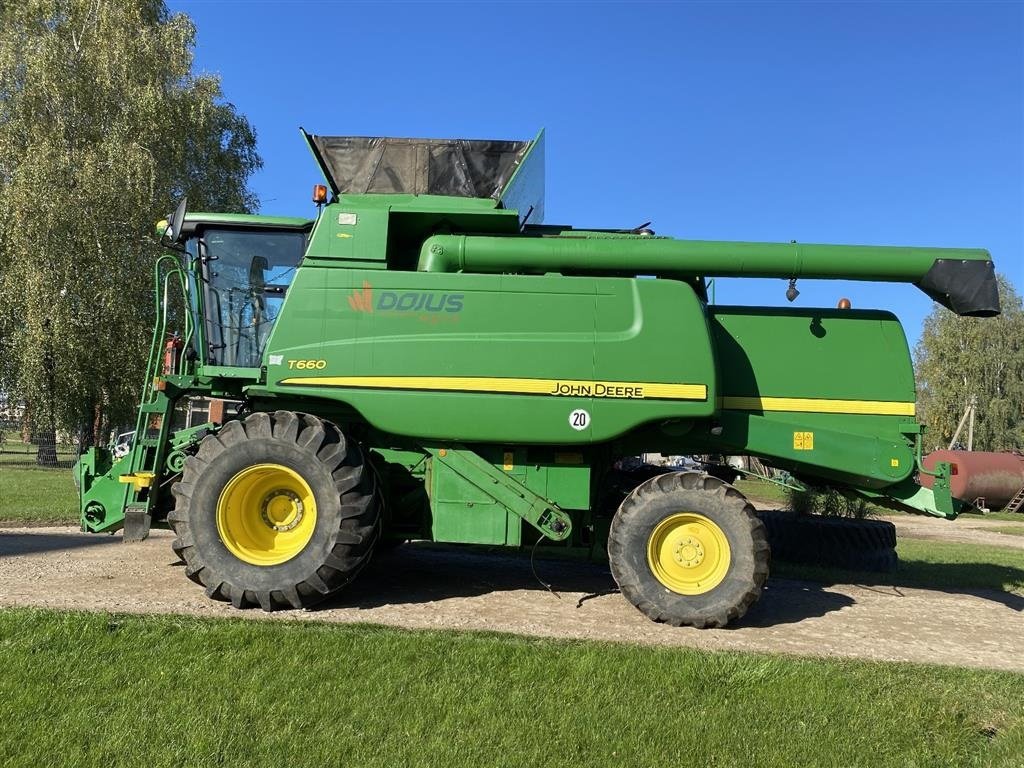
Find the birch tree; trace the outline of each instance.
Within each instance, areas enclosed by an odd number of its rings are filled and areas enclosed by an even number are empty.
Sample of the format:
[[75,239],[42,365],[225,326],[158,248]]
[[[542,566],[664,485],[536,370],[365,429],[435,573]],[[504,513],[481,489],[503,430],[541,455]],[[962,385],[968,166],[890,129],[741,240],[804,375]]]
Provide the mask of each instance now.
[[999,289],[1002,312],[998,317],[981,319],[960,317],[937,305],[926,319],[915,357],[918,385],[918,401],[923,420],[928,426],[926,442],[930,449],[947,446],[972,397],[977,399],[977,418],[974,429],[974,449],[996,451],[1024,449],[1024,313],[1020,296],[1005,277],[999,276]]
[[170,15],[162,0],[0,0],[0,389],[27,402],[37,430],[71,429],[88,422],[99,433],[107,422],[126,422],[134,410],[141,386],[153,318],[152,267],[158,249],[153,236],[155,222],[172,209],[178,196],[188,194],[192,210],[252,211],[258,204],[246,181],[261,164],[252,127],[223,97],[217,77],[192,74],[195,28],[187,15]]

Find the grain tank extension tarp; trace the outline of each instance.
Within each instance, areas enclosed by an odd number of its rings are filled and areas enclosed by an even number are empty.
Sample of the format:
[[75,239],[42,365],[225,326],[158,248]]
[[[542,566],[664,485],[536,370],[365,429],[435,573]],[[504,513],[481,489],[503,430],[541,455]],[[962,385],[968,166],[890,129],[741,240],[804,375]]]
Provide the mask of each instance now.
[[304,134],[335,193],[424,194],[499,199],[533,143],[529,141],[393,138],[383,137],[341,137]]

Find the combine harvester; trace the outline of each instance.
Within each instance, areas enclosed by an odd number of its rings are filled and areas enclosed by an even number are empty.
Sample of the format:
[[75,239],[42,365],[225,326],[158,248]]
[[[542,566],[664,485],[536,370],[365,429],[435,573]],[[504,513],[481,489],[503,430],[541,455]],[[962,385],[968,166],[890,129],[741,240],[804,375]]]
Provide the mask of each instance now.
[[[617,504],[608,491],[616,459],[645,452],[750,454],[803,480],[927,514],[954,519],[963,505],[951,496],[949,463],[921,467],[922,426],[915,420],[915,382],[905,334],[895,315],[878,310],[709,306],[706,277],[819,278],[909,282],[960,315],[987,316],[999,313],[993,265],[985,250],[675,240],[639,230],[583,230],[543,223],[543,134],[528,142],[325,137],[304,134],[330,186],[316,189],[316,221],[177,211],[162,233],[169,252],[156,265],[158,318],[133,450],[117,461],[102,447],[85,454],[78,466],[82,529],[142,539],[153,525],[173,527],[175,551],[211,598],[272,610],[310,606],[354,579],[377,547],[412,539],[519,547],[543,539],[604,554],[625,597],[653,620],[704,627],[724,626],[758,599],[768,573],[769,547],[754,509],[736,488],[701,472],[674,472],[648,479]],[[238,419],[186,429],[175,428],[175,406],[196,395],[242,401]],[[172,291],[187,306],[178,337],[167,326]],[[930,472],[929,489],[914,479]]]

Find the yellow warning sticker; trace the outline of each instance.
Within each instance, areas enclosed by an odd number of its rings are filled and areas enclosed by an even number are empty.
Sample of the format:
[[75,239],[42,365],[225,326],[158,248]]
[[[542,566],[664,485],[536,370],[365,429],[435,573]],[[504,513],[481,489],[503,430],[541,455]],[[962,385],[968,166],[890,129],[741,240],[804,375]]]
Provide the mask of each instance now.
[[896,458],[891,458],[891,459],[890,463],[892,468],[899,468],[900,464],[899,460]]
[[809,451],[814,449],[814,437],[813,432],[794,431],[793,436],[793,450],[804,450]]
[[503,454],[503,471],[510,471],[514,469],[514,453],[511,451],[504,451]]

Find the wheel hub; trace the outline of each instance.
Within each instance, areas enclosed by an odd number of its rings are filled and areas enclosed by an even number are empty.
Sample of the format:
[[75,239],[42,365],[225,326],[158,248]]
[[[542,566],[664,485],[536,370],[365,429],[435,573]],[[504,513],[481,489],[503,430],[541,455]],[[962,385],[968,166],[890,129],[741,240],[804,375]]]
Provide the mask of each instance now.
[[265,497],[261,506],[261,518],[266,525],[276,531],[291,531],[302,521],[304,508],[301,498],[291,490],[279,489],[272,492]]
[[267,463],[250,466],[240,471],[229,480],[220,494],[216,510],[217,528],[222,544],[238,559],[253,565],[268,566],[284,563],[301,553],[310,541],[316,526],[317,506],[312,490],[300,473],[284,465]]
[[677,563],[686,568],[691,568],[701,564],[705,558],[704,549],[699,540],[688,536],[680,540],[675,549],[674,557]]
[[656,526],[649,536],[647,550],[648,564],[653,575],[667,589],[678,594],[693,595],[706,593],[718,586],[726,578],[731,560],[730,546],[723,530],[709,517],[697,513],[681,512],[664,517]]

